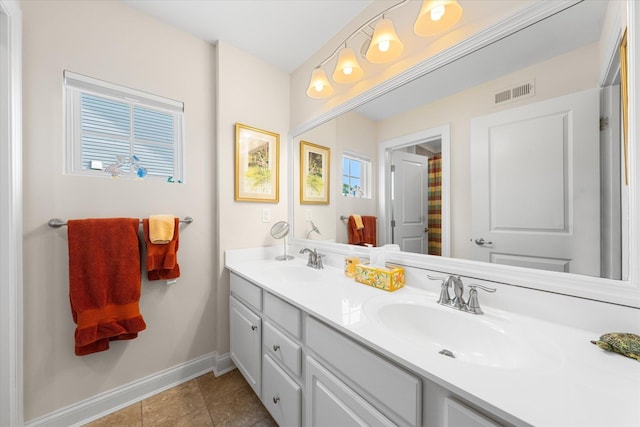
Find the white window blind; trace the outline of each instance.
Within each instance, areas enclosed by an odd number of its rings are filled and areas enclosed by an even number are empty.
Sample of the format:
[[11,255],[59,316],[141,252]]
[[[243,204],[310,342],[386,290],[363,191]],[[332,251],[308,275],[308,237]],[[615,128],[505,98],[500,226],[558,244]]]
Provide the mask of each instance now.
[[110,176],[103,170],[114,164],[118,165],[119,176],[129,176],[178,181],[182,181],[182,149],[183,104],[182,103],[65,71],[64,79],[66,95],[67,133],[67,173],[78,174],[99,174]]

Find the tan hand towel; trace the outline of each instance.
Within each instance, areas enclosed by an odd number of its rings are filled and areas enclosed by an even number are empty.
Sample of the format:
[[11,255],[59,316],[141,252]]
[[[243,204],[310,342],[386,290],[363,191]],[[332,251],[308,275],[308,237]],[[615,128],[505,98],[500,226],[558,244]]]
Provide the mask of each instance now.
[[172,241],[174,233],[175,219],[173,215],[164,214],[160,215],[149,215],[149,239],[152,244],[167,244]]

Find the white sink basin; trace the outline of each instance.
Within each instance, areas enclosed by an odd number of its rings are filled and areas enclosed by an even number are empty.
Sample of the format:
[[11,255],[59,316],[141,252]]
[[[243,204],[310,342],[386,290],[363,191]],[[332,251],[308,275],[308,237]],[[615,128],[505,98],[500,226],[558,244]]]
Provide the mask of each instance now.
[[441,353],[443,357],[449,356],[456,361],[501,369],[519,369],[525,367],[550,368],[561,365],[563,358],[558,347],[536,331],[535,322],[525,317],[500,315],[492,312],[481,315],[475,315],[439,305],[432,296],[414,295],[400,298],[385,295],[384,297],[377,297],[366,303],[364,309],[367,317],[389,331],[398,339],[410,342],[414,345],[423,348],[425,352]]

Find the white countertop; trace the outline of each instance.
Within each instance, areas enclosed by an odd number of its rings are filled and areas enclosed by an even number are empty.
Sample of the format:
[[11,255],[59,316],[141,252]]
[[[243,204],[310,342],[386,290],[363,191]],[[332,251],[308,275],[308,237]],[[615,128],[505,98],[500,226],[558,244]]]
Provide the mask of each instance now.
[[[586,330],[560,325],[491,308],[485,308],[484,320],[508,319],[516,324],[533,325],[537,334],[550,341],[550,347],[540,350],[550,355],[548,359],[532,366],[503,368],[478,365],[446,357],[420,343],[402,337],[402,331],[393,332],[379,324],[370,314],[369,307],[383,299],[395,300],[417,298],[432,298],[434,302],[439,296],[409,285],[392,293],[364,285],[344,276],[341,269],[329,266],[321,271],[306,267],[306,259],[299,258],[285,262],[270,259],[250,260],[230,250],[226,257],[226,267],[350,336],[360,341],[421,376],[482,407],[508,422],[521,425],[550,426],[605,426],[609,427],[640,426],[640,362],[602,350],[589,342],[599,337],[603,332]],[[458,312],[460,316],[475,316],[470,314]]]

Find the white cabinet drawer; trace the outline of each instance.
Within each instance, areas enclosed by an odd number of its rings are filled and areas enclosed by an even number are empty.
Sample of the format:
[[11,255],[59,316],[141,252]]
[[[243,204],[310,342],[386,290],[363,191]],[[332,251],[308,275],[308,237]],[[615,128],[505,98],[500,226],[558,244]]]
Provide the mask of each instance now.
[[230,277],[230,289],[231,293],[245,302],[258,311],[262,310],[262,289],[243,278],[231,272]]
[[269,322],[265,322],[263,332],[263,342],[267,352],[274,360],[278,360],[281,364],[285,366],[295,375],[299,377],[301,374],[301,347],[297,343],[286,336]]
[[408,426],[419,426],[421,422],[421,380],[345,336],[313,318],[308,317],[306,323],[306,344],[345,378],[347,378],[360,389],[360,393],[386,416],[399,425]]
[[275,323],[295,337],[299,339],[301,338],[301,313],[299,309],[284,301],[268,293],[265,293],[264,300],[264,314]]
[[301,389],[268,355],[264,355],[263,364],[263,403],[274,419],[280,427],[299,427],[301,424]]
[[329,426],[352,427],[392,427],[396,425],[388,419],[356,393],[338,379],[311,357],[306,357],[305,404],[305,419],[307,427],[324,427]]
[[499,427],[501,426],[483,415],[467,407],[456,401],[449,398],[445,398],[445,417],[444,427]]

